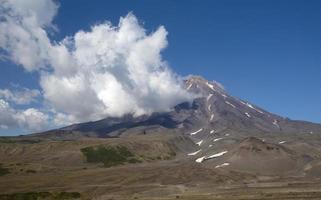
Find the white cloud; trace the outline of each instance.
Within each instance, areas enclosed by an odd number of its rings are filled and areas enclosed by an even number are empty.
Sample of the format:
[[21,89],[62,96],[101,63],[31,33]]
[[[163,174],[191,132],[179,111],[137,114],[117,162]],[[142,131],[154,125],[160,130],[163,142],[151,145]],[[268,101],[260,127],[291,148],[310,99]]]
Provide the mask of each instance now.
[[12,90],[6,89],[0,89],[0,98],[2,98],[8,101],[11,101],[15,103],[16,104],[22,105],[25,104],[29,104],[36,101],[36,98],[40,96],[40,92],[38,90],[25,88],[21,88],[21,89],[10,91]]
[[25,129],[35,131],[43,130],[48,124],[48,116],[42,112],[34,108],[30,108],[23,111],[18,111],[15,115],[15,117],[17,121],[19,126]]
[[8,57],[14,62],[23,66],[26,70],[30,71],[45,67],[47,64],[48,51],[51,47],[50,41],[44,28],[54,27],[51,23],[54,16],[55,16],[58,6],[53,1],[47,0],[0,0],[0,47],[6,51]]
[[17,123],[14,118],[14,114],[15,112],[9,105],[9,103],[2,99],[0,99],[0,123],[1,127],[5,128],[12,127],[16,126],[17,124]]
[[[79,31],[73,36],[67,37],[61,42],[51,42],[47,36],[46,27],[52,26],[52,20],[56,13],[58,6],[49,0],[42,0],[39,6],[37,1],[25,2],[28,0],[14,1],[7,1],[1,0],[5,2],[4,7],[10,8],[10,13],[3,14],[5,20],[0,22],[0,47],[5,50],[12,61],[22,65],[27,70],[37,70],[40,74],[40,84],[46,102],[53,108],[56,115],[55,122],[59,124],[63,122],[79,122],[98,119],[109,116],[120,116],[127,113],[132,113],[136,115],[148,114],[155,112],[167,111],[177,104],[192,98],[182,87],[182,79],[170,70],[166,62],[162,59],[161,52],[167,45],[167,32],[162,25],[154,32],[148,34],[133,14],[121,17],[118,25],[114,26],[109,22],[104,23],[93,26],[90,31]],[[46,8],[49,13],[46,17]],[[22,6],[21,2],[27,5]]]
[[65,125],[75,123],[73,122],[78,121],[71,115],[69,115],[61,113],[54,112],[54,117],[52,121],[53,125],[58,126],[63,126]]
[[13,128],[19,128],[31,131],[38,131],[42,130],[46,127],[48,126],[48,115],[34,108],[30,108],[25,110],[17,110],[11,107],[8,102],[2,99],[0,99],[0,128],[4,129]]

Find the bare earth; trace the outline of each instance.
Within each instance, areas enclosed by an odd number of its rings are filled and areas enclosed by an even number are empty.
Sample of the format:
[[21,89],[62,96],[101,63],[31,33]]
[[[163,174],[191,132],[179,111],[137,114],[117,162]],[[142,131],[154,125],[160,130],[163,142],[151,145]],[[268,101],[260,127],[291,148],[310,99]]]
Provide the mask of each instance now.
[[[295,169],[290,173],[283,172],[281,173],[261,174],[252,170],[248,172],[235,169],[231,167],[214,168],[215,160],[202,163],[196,163],[194,158],[186,157],[186,152],[192,152],[190,141],[183,136],[179,137],[165,134],[166,135],[146,135],[108,139],[82,139],[74,141],[55,141],[47,140],[26,142],[15,139],[0,143],[0,155],[2,167],[10,169],[10,173],[0,176],[0,194],[8,194],[24,192],[59,192],[63,191],[80,193],[82,199],[202,199],[240,200],[244,199],[321,199],[321,177],[318,172],[319,161],[315,161],[316,166],[306,166],[302,171]],[[161,157],[173,149],[177,152],[176,156],[167,159],[151,160],[146,159],[141,163],[125,164],[108,168],[103,167],[102,163],[88,163],[80,149],[85,147],[99,145],[115,145],[123,144],[129,149],[145,158]],[[265,143],[261,143],[252,138],[238,141],[230,147],[231,149],[240,148],[239,153],[253,146],[257,148],[265,148]],[[227,154],[224,159],[230,160],[236,156]],[[305,146],[301,143],[291,146]],[[283,153],[284,158],[287,154]]]

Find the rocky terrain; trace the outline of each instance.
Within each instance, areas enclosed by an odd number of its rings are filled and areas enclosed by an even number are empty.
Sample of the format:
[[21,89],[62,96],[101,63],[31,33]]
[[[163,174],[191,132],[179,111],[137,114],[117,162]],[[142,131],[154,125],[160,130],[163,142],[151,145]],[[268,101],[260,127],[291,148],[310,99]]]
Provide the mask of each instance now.
[[[254,199],[321,199],[321,125],[308,122],[291,120],[271,113],[251,103],[229,95],[219,83],[208,81],[200,77],[193,76],[185,81],[185,88],[196,96],[192,102],[184,102],[176,106],[169,112],[136,117],[132,115],[127,115],[120,118],[107,118],[97,121],[71,125],[63,128],[25,136],[0,138],[0,195],[0,199],[15,199],[17,194],[24,195],[28,192],[51,192],[42,199],[71,199],[75,198],[88,199]],[[67,192],[63,196],[60,192]]]

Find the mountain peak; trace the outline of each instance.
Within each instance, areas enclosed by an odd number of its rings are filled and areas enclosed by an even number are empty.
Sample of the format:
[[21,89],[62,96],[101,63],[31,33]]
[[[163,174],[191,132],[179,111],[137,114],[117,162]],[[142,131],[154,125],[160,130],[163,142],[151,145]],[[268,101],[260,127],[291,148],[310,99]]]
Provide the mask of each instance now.
[[185,81],[185,88],[190,92],[196,93],[204,95],[207,95],[214,92],[225,93],[226,93],[224,88],[223,85],[216,81],[209,81],[200,76],[196,75],[190,75]]

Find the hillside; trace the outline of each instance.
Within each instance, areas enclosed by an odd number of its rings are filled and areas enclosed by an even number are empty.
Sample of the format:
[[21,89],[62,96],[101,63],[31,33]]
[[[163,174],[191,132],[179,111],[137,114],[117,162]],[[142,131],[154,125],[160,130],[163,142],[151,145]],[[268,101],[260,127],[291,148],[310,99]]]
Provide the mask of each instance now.
[[[200,77],[194,76],[185,81],[185,88],[196,96],[192,102],[185,102],[176,106],[169,112],[138,116],[126,115],[120,118],[106,118],[98,121],[76,124],[58,129],[24,136],[0,138],[0,194],[23,195],[27,192],[33,192],[29,195],[44,195],[52,200],[63,192],[76,198],[87,199],[157,199],[161,197],[168,199],[291,199],[298,197],[316,199],[321,198],[321,125],[308,122],[296,121],[276,115],[250,103],[229,95],[219,83],[207,81]],[[0,195],[0,199],[10,198]]]

